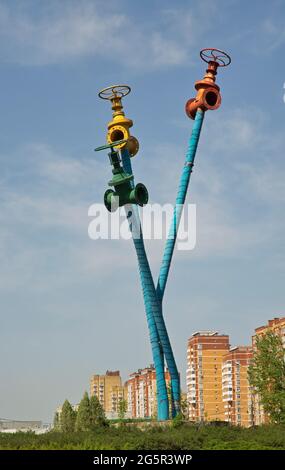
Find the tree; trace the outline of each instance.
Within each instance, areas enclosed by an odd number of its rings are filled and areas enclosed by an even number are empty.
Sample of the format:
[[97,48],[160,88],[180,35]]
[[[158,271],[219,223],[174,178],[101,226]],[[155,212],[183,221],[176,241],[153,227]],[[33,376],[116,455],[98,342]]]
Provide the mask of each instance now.
[[76,431],[89,431],[91,428],[91,419],[90,406],[90,402],[89,397],[87,392],[85,392],[81,401],[80,402],[77,413],[76,424],[75,429],[76,427]]
[[187,398],[181,398],[180,403],[180,407],[181,413],[183,417],[184,420],[188,420],[189,419],[189,415],[188,404]]
[[127,412],[127,401],[125,399],[121,399],[119,403],[119,409],[118,416],[120,420],[124,420],[126,412]]
[[107,422],[103,408],[97,396],[93,395],[90,399],[90,414],[91,428],[93,429],[97,427],[98,426],[103,426],[107,424]]
[[76,413],[73,409],[69,401],[67,400],[66,399],[62,407],[62,411],[60,417],[60,429],[64,432],[68,433],[74,431],[75,427]]
[[183,425],[183,421],[184,421],[182,413],[178,413],[172,420],[172,423],[171,424],[173,428],[178,428],[182,426]]
[[279,336],[269,331],[263,335],[256,337],[256,348],[254,352],[252,363],[249,367],[249,382],[259,396],[265,412],[269,415],[270,421],[278,423],[285,423],[285,371],[284,350],[281,339]]
[[58,430],[60,427],[60,422],[59,413],[57,412],[55,412],[53,423],[53,426],[55,430]]

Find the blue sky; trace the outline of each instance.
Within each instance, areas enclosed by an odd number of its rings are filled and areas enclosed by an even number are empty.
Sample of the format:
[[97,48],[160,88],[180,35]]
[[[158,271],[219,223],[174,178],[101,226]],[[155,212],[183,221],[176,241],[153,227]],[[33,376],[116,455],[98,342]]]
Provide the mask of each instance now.
[[[197,205],[197,246],[193,252],[176,252],[165,296],[165,316],[184,386],[187,338],[198,329],[213,329],[229,334],[231,345],[250,344],[253,329],[273,317],[284,315],[284,240],[285,168],[284,153],[285,73],[283,55],[285,40],[285,6],[283,1],[204,0],[194,1],[66,1],[15,0],[0,2],[0,75],[1,79],[0,148],[0,219],[0,288],[1,310],[0,346],[1,358],[0,417],[51,421],[55,408],[68,397],[74,403],[80,399],[92,373],[104,373],[106,369],[120,369],[124,378],[133,371],[150,363],[151,355],[135,256],[131,241],[93,241],[88,238],[88,207],[95,202],[101,202],[111,172],[105,155],[93,153],[93,148],[104,143],[106,124],[110,118],[110,106],[97,98],[98,89],[114,83],[129,83],[133,91],[124,101],[127,116],[134,120],[133,134],[140,140],[141,151],[133,161],[136,179],[147,184],[151,202],[173,202],[192,123],[184,114],[185,101],[194,95],[193,83],[203,76],[205,68],[198,55],[203,47],[219,47],[232,55],[232,65],[218,74],[223,99],[221,109],[206,114],[188,199]],[[155,277],[159,267],[162,245],[158,240],[146,243]]]

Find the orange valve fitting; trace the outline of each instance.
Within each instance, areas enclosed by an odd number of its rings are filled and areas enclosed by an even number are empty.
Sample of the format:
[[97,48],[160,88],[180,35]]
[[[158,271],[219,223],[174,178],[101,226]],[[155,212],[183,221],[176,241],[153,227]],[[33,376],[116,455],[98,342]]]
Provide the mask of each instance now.
[[196,97],[188,100],[185,106],[185,110],[188,117],[194,120],[196,113],[199,108],[205,111],[218,109],[221,104],[221,95],[219,86],[215,83],[218,67],[223,67],[228,65],[232,62],[230,56],[221,50],[209,48],[211,49],[203,49],[200,53],[200,57],[209,64],[203,79],[195,83],[195,87],[197,91]]

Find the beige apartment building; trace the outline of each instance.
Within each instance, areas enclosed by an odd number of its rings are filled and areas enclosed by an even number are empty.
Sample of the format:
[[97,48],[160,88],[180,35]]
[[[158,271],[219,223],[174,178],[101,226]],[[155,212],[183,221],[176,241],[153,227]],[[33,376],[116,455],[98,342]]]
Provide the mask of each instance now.
[[[256,345],[256,338],[264,334],[269,331],[273,332],[280,337],[283,344],[283,348],[285,349],[285,317],[280,318],[276,317],[275,319],[269,320],[267,325],[261,326],[255,329],[255,334],[252,338],[252,346],[254,351]],[[256,394],[254,397],[254,417],[255,425],[263,424],[269,421],[268,416],[264,412],[262,405],[261,405],[259,396]]]
[[224,420],[224,404],[222,392],[222,367],[224,355],[229,352],[230,347],[228,335],[220,335],[218,332],[208,331],[195,332],[188,341],[187,356],[187,396],[189,411],[189,419],[192,421],[205,421]]
[[[148,368],[140,369],[136,372],[130,374],[130,378],[126,383],[127,390],[128,412],[129,416],[133,418],[151,418],[157,416],[156,384],[156,375],[154,366],[150,365]],[[169,389],[170,379],[170,375],[168,371],[165,371],[165,377],[167,386]]]
[[232,348],[223,356],[222,369],[222,391],[224,406],[224,420],[234,425],[238,425],[246,427],[250,427],[254,424],[253,399],[251,388],[248,379],[248,369],[250,362],[252,359],[252,348],[248,346],[241,346]]
[[105,412],[107,418],[112,419],[118,418],[119,409],[119,405],[122,400],[127,400],[127,389],[123,386],[121,378],[119,371],[107,371],[105,375],[92,375],[90,382],[90,396],[96,395],[99,400]]

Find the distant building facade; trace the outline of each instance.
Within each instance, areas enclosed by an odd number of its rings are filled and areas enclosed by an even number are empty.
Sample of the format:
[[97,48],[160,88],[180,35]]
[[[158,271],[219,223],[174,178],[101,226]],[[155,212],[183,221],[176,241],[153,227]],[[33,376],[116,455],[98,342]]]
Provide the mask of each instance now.
[[248,346],[240,346],[231,349],[223,356],[222,369],[222,391],[224,406],[224,420],[234,425],[238,425],[246,427],[251,427],[254,423],[253,395],[248,378],[248,368],[252,359],[252,348]]
[[269,331],[273,332],[280,337],[285,351],[285,317],[269,320],[268,324],[255,329],[255,334],[252,338],[252,346],[238,346],[230,349],[229,335],[221,335],[213,331],[203,331],[195,333],[188,339],[187,354],[187,402],[189,421],[212,421],[219,420],[246,427],[267,423],[270,419],[264,412],[260,398],[250,385],[248,378],[248,368],[253,358],[256,347],[256,339]]
[[20,431],[23,432],[29,432],[33,431],[36,434],[42,434],[49,431],[51,429],[51,425],[47,423],[43,423],[42,421],[23,421],[19,420],[1,419],[0,417],[0,433],[15,433]]
[[[154,418],[157,414],[156,385],[156,375],[154,366],[150,364],[150,367],[140,369],[136,372],[130,374],[130,379],[126,382],[128,407],[128,413],[131,418]],[[168,371],[165,371],[165,377],[167,386],[169,390],[170,379],[170,375]]]
[[90,382],[90,396],[97,396],[105,412],[106,417],[109,419],[114,419],[118,418],[119,414],[119,408],[121,400],[127,400],[127,389],[122,383],[121,377],[119,371],[107,371],[105,375],[92,375]]
[[229,352],[230,347],[228,335],[220,335],[218,332],[208,331],[195,332],[188,341],[187,354],[187,398],[189,410],[189,420],[194,421],[207,421],[224,420],[224,405],[222,391],[222,365],[224,355]]

